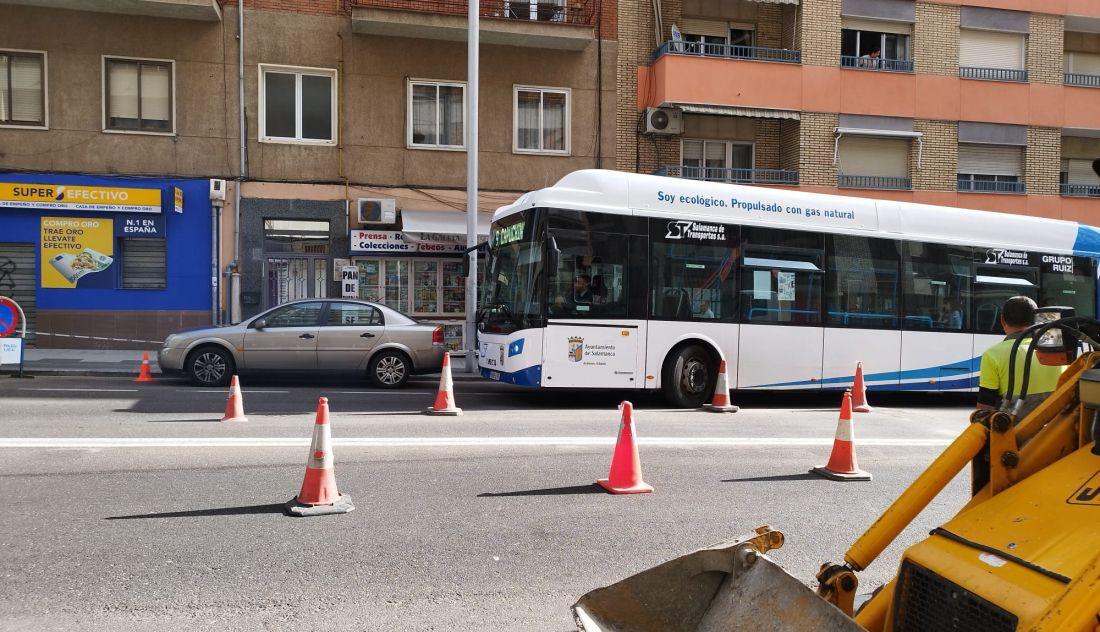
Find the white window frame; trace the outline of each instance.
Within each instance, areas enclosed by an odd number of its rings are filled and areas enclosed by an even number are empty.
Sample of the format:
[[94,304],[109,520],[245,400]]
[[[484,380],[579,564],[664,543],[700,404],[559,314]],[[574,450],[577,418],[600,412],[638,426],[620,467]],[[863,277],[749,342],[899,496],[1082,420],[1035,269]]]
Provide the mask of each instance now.
[[[258,67],[258,105],[259,143],[323,146],[337,146],[339,104],[338,74],[336,69],[313,67],[308,67],[261,63]],[[295,137],[268,136],[266,128],[266,100],[265,77],[267,71],[295,75]],[[331,127],[330,132],[331,140],[302,139],[302,114],[301,107],[303,75],[327,77],[331,79],[331,111],[330,115]]]
[[[571,155],[571,115],[572,97],[570,88],[566,88],[543,86],[513,85],[513,124],[512,128],[513,144],[513,153],[520,154],[557,155],[566,156]],[[545,93],[559,93],[565,95],[564,145],[564,150],[528,149],[518,147],[518,115],[519,111],[518,104],[518,99],[520,91],[533,92],[538,92],[540,96],[539,122],[540,132],[545,132],[542,118],[543,114],[541,95]]]
[[[175,136],[177,123],[176,102],[176,74],[175,61],[171,59],[148,58],[114,55],[102,55],[101,64],[101,107],[100,122],[103,133],[117,134],[165,136]],[[109,96],[107,92],[107,65],[110,60],[129,62],[152,62],[164,64],[168,64],[171,74],[170,82],[171,102],[171,130],[163,132],[148,130],[128,130],[112,129],[107,127],[107,117]],[[139,101],[142,96],[138,94]]]
[[[437,151],[466,151],[469,131],[469,122],[467,118],[467,82],[426,79],[409,78],[407,82],[406,97],[406,148]],[[462,91],[462,110],[463,136],[461,145],[449,145],[418,143],[413,143],[413,85],[428,85],[436,87],[460,87]],[[438,113],[439,102],[437,97],[436,104]],[[439,138],[438,128],[436,138]]]
[[31,54],[40,55],[42,59],[43,101],[43,125],[24,125],[9,123],[0,123],[0,128],[9,129],[38,130],[49,130],[49,121],[48,56],[47,51],[38,50],[3,48],[0,53],[25,54]]

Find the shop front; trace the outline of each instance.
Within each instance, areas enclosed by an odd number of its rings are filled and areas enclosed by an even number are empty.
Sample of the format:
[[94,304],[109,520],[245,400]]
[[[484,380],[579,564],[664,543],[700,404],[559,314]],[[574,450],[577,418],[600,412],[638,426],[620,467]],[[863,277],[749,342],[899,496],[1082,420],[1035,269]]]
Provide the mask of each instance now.
[[212,323],[215,312],[212,308],[217,287],[210,284],[217,266],[212,225],[218,219],[209,199],[210,180],[129,179],[45,174],[5,174],[0,179],[0,294],[16,300],[25,312],[28,326],[28,345],[50,348],[152,349],[174,330]]
[[[466,280],[463,274],[463,258],[465,250],[465,214],[457,212],[402,210],[402,230],[352,230],[350,236],[351,263],[358,268],[358,295],[361,299],[379,302],[424,322],[442,324],[447,345],[454,352],[459,354],[465,351]],[[479,218],[479,240],[485,240],[488,230],[488,219]]]

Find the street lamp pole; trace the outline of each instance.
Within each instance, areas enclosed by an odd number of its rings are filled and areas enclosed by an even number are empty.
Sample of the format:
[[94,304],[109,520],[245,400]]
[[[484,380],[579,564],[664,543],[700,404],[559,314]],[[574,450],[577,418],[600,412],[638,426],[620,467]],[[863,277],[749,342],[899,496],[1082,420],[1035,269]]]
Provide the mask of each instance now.
[[467,203],[467,255],[469,259],[469,273],[466,280],[466,355],[465,366],[467,372],[472,373],[477,369],[477,342],[476,327],[477,305],[477,252],[474,248],[477,244],[478,185],[478,111],[479,75],[479,0],[468,0],[468,74],[467,97],[467,185],[466,189]]

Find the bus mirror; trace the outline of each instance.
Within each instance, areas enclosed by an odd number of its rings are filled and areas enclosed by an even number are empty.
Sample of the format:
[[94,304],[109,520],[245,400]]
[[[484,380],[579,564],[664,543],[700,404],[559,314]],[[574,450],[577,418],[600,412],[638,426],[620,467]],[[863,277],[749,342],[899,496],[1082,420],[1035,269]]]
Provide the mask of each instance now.
[[466,249],[463,253],[461,276],[464,278],[469,278],[471,266],[470,261],[470,254],[475,252],[475,256],[483,250],[488,250],[488,242],[481,242],[472,247]]
[[556,240],[553,236],[549,236],[546,241],[546,266],[550,273],[554,273],[558,270],[560,257],[560,251],[557,245]]

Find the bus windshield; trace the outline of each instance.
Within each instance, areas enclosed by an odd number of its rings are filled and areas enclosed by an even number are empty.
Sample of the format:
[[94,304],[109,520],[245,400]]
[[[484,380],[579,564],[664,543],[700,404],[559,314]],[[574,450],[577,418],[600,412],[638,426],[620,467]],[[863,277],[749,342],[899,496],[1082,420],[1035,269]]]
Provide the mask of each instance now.
[[493,224],[490,232],[488,270],[486,277],[486,300],[479,313],[479,331],[501,333],[510,333],[519,329],[542,325],[543,270],[543,243],[535,226],[536,212],[532,209],[506,218]]

